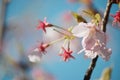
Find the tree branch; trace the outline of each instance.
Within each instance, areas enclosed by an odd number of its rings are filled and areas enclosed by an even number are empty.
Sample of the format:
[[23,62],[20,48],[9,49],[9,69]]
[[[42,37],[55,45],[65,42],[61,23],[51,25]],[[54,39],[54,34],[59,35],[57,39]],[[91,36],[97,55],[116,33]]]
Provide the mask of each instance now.
[[3,0],[1,1],[1,5],[0,9],[1,7],[0,20],[0,54],[2,52],[3,46],[3,40],[5,33],[6,29],[5,31],[6,27],[5,26],[5,21],[7,8],[9,1],[7,0]]
[[[104,16],[102,22],[102,28],[103,32],[106,32],[106,26],[108,22],[110,10],[113,3],[113,1],[112,0],[108,0],[108,1],[105,12],[104,11]],[[98,56],[95,56],[97,57],[93,59],[90,64],[89,68],[88,68],[84,77],[84,80],[90,80],[92,73],[96,65],[97,59],[98,61]]]
[[84,77],[84,80],[90,80],[91,76],[92,73],[96,65],[96,64],[98,57],[97,55],[96,58],[93,59],[90,64],[89,68],[88,68]]
[[104,13],[104,16],[102,21],[103,25],[102,28],[103,32],[106,32],[106,26],[108,22],[110,10],[113,3],[113,1],[111,0],[109,0],[107,4],[106,9]]

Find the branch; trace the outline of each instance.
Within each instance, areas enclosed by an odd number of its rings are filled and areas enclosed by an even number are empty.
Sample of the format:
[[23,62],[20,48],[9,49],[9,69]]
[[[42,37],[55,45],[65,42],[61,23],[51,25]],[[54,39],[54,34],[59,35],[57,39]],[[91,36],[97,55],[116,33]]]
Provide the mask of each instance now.
[[90,64],[90,65],[87,71],[86,72],[85,77],[84,75],[84,80],[90,80],[91,76],[92,73],[96,65],[96,62],[98,58],[98,56],[95,57],[97,58],[94,58]]
[[[106,32],[106,27],[108,20],[111,7],[113,3],[113,1],[111,0],[109,0],[107,4],[106,9],[104,13],[104,16],[102,21],[103,25],[102,23],[102,28],[103,32]],[[92,73],[96,65],[97,59],[98,61],[98,56],[95,56],[97,57],[92,60],[88,69],[86,72],[85,77],[84,75],[84,80],[90,80]]]
[[111,0],[109,0],[107,4],[106,8],[102,22],[103,24],[102,28],[103,32],[106,32],[106,26],[108,22],[109,15],[111,7],[113,3],[113,1]]
[[7,0],[2,0],[1,3],[2,1],[1,5],[1,9],[0,18],[0,52],[2,52],[3,44],[3,40],[5,33],[5,29],[6,29],[5,25],[5,21],[7,8],[9,1]]

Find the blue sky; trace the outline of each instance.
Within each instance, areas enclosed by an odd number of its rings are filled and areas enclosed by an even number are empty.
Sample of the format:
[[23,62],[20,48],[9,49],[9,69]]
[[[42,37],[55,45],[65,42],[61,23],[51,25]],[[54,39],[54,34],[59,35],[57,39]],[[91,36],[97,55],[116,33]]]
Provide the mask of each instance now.
[[[15,20],[26,22],[27,22],[24,17],[25,15],[29,17],[32,17],[33,19],[30,18],[32,22],[33,25],[35,25],[36,24],[38,19],[42,19],[45,17],[47,17],[49,22],[56,24],[61,25],[61,22],[57,22],[60,20],[57,21],[58,17],[62,12],[67,11],[75,11],[77,12],[79,8],[81,8],[84,6],[81,4],[71,4],[69,3],[65,0],[11,0],[11,1],[8,7],[7,17],[6,20],[8,24],[11,18],[15,18]],[[59,61],[50,63],[42,63],[40,66],[45,70],[48,72],[54,74],[57,79],[58,80],[82,80],[86,70],[88,68],[90,61],[89,59],[84,59],[83,54],[76,56],[76,59],[68,62],[67,63]],[[120,46],[119,48],[120,42],[119,43],[120,39],[119,35],[120,33],[120,28],[118,31],[117,29],[112,27],[110,23],[107,27],[107,32],[109,36],[108,48],[109,47],[111,47],[113,52],[109,61],[105,61],[100,58],[99,58],[95,69],[92,76],[91,80],[94,80],[100,77],[102,70],[106,67],[110,67],[108,66],[114,65],[113,69],[112,78],[111,80],[116,80],[120,79],[119,73],[120,71],[119,57],[120,55]],[[24,44],[26,50],[28,50],[26,49],[35,42],[34,37],[35,36],[29,36],[28,39],[24,38],[26,39],[22,40]],[[99,9],[105,11],[102,9],[105,9],[106,0],[94,0],[95,6]],[[116,5],[115,4],[112,8],[111,14],[112,13],[116,13],[114,12],[118,9]],[[12,55],[15,55],[15,52],[13,47],[12,49],[11,49],[14,54]],[[25,29],[29,29],[27,25],[25,28]],[[40,34],[42,33],[37,33]],[[35,27],[31,27],[33,28]],[[25,26],[25,23],[24,24]]]

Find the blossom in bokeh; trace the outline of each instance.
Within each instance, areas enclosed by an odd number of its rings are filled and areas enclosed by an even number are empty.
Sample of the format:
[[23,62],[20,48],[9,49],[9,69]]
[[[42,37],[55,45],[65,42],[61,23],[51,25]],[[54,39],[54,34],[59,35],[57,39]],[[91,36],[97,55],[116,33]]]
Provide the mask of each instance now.
[[68,0],[68,2],[73,3],[79,2],[79,0]]
[[118,11],[117,11],[115,15],[112,15],[113,19],[114,18],[113,22],[113,26],[115,24],[119,24],[120,27],[120,10]]
[[33,68],[32,75],[33,80],[55,80],[55,77],[51,74],[47,72],[45,72],[45,71],[41,69],[37,69],[37,68],[36,66],[34,70]]
[[37,27],[37,30],[42,29],[46,34],[46,29],[47,27],[51,27],[52,25],[53,24],[49,24],[46,20],[46,16],[44,19],[44,21],[41,21],[40,19],[39,24]]
[[92,3],[92,0],[68,0],[68,2],[73,3],[81,2],[85,4],[87,4],[87,5]]
[[73,58],[74,60],[74,56],[71,55],[73,51],[72,52],[69,48],[67,51],[64,47],[62,47],[63,53],[62,53],[58,55],[62,56],[64,61],[68,61],[69,58]]
[[92,4],[92,0],[78,0],[81,2],[88,5]]
[[72,20],[73,16],[72,16],[71,12],[64,12],[63,16],[62,14],[62,19],[63,21],[68,23],[72,22]]

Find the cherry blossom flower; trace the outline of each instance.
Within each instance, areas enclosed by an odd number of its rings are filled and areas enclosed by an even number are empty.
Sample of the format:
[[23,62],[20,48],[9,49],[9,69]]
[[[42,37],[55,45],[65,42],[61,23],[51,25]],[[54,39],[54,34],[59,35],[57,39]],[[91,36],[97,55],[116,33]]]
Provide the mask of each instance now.
[[[65,45],[67,40],[69,41],[73,39],[74,39],[74,37],[71,32],[71,30],[72,28],[67,29],[69,30],[65,29],[62,28],[62,33],[61,30],[59,31],[56,29],[54,29],[55,31],[63,35],[64,36],[59,39],[55,40],[54,40],[48,43],[49,44],[42,43],[33,50],[33,53],[29,54],[29,56],[28,56],[31,62],[32,61],[33,62],[40,61],[40,59],[43,53],[44,55],[46,52],[46,48],[49,47],[49,46],[54,44],[60,41],[64,40],[64,42],[63,47]],[[72,57],[73,58],[71,54],[73,52],[68,50],[70,49],[66,50],[63,48],[62,48],[65,54],[61,54],[61,56],[65,56],[64,62],[65,61],[67,61],[69,57],[70,59]],[[68,47],[70,47],[69,45]],[[61,29],[61,28],[60,27],[60,29]],[[69,54],[68,55],[68,53],[69,53]],[[37,57],[37,55],[38,55],[38,56]]]
[[[80,22],[79,24],[73,27],[68,28],[68,29],[58,26],[52,24],[48,24],[45,18],[43,22],[41,21],[39,26],[36,28],[40,29],[43,29],[44,32],[46,32],[46,28],[50,26],[54,26],[53,27],[52,29],[57,32],[61,34],[62,36],[59,38],[61,39],[53,40],[47,44],[46,43],[42,43],[34,49],[32,53],[28,56],[30,60],[34,62],[36,61],[40,61],[42,55],[46,53],[46,48],[50,47],[49,46],[54,44],[58,42],[63,40],[64,42],[61,49],[59,53],[60,53],[59,56],[63,57],[63,61],[67,61],[71,58],[75,59],[74,58],[76,57],[72,56],[73,51],[70,50],[70,45],[71,41],[75,39],[76,38],[82,38],[82,45],[83,49],[82,49],[77,53],[81,53],[83,51],[85,52],[85,56],[86,58],[90,58],[92,59],[96,57],[97,55],[101,56],[104,60],[108,60],[109,59],[112,52],[111,49],[106,47],[106,36],[105,31],[104,33],[101,29],[100,19],[100,16],[98,16],[97,19],[98,20],[97,23],[93,21],[89,23]],[[66,44],[68,44],[67,48],[66,49]]]
[[82,22],[80,23],[76,26],[73,28],[72,32],[74,36],[81,38],[87,35],[88,35],[89,31],[89,26],[93,26],[93,24],[89,23],[87,23],[87,24]]
[[76,26],[73,30],[73,35],[78,37],[82,38],[82,44],[83,48],[82,51],[80,50],[78,53],[81,53],[79,52],[85,51],[85,57],[91,58],[92,59],[96,57],[98,55],[102,57],[103,59],[108,60],[112,52],[111,49],[107,48],[106,48],[105,44],[106,46],[106,35],[100,28],[102,27],[98,26],[97,26],[93,23],[86,23],[80,22],[82,23],[78,23],[80,24]]
[[117,11],[115,15],[110,15],[114,18],[113,23],[113,25],[117,23],[117,25],[118,23],[120,27],[120,10],[118,11]]
[[45,43],[42,42],[38,47],[39,52],[44,53],[42,54],[46,53],[46,48],[50,46],[49,44]]
[[46,17],[45,16],[44,21],[41,21],[40,19],[39,24],[37,27],[37,30],[42,29],[46,34],[46,28],[49,27],[53,26],[54,25],[50,24],[46,21]]
[[105,44],[100,45],[98,44],[94,46],[93,49],[94,50],[85,50],[85,57],[93,59],[98,55],[102,57],[103,59],[107,61],[107,59],[108,61],[112,52],[113,51],[109,48],[106,48]]
[[65,50],[64,46],[63,48],[62,46],[63,53],[62,53],[58,55],[62,56],[64,61],[68,61],[69,58],[73,58],[74,60],[74,56],[71,55],[73,51],[69,50],[71,49]]
[[101,46],[99,52],[98,50],[98,55],[100,55],[103,59],[107,61],[108,60],[109,60],[111,53],[112,55],[112,50],[110,48],[106,48],[105,44],[101,44],[103,45]]
[[[97,55],[101,56],[104,60],[109,60],[110,56],[112,52],[110,48],[106,48],[106,47],[104,43],[100,43],[98,39],[98,43],[97,41],[94,45],[93,44],[94,43],[88,44],[89,47],[88,47],[89,48],[83,47],[87,49],[85,49],[85,56],[92,59],[96,57]],[[93,45],[92,47],[91,44],[92,44]],[[85,44],[85,43],[84,42],[84,44]],[[86,45],[87,46],[87,43]]]
[[49,44],[43,43],[43,42],[35,48],[29,53],[28,57],[31,62],[37,62],[41,60],[42,54],[45,54],[46,52],[46,48],[49,47]]

